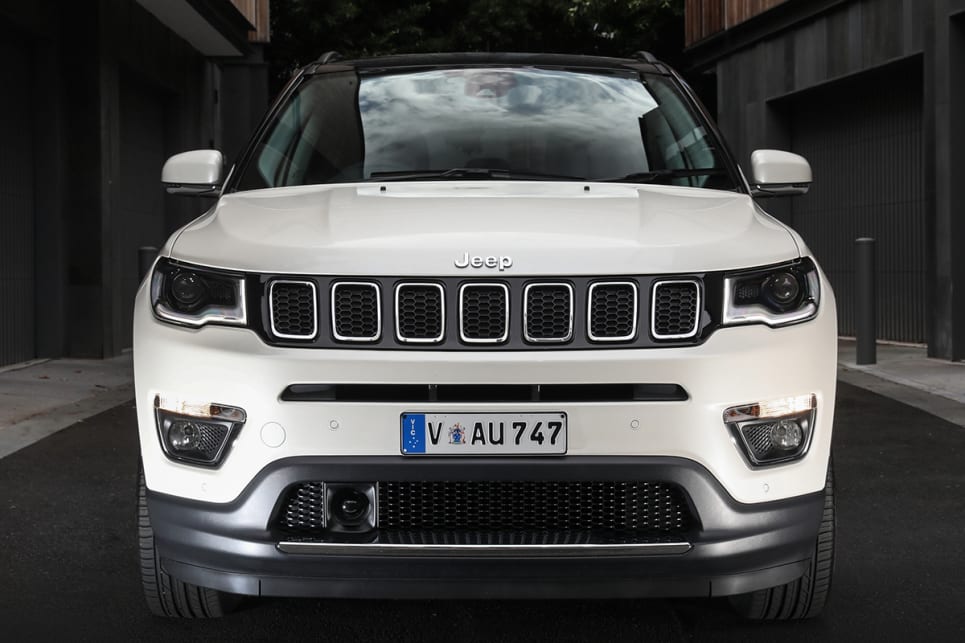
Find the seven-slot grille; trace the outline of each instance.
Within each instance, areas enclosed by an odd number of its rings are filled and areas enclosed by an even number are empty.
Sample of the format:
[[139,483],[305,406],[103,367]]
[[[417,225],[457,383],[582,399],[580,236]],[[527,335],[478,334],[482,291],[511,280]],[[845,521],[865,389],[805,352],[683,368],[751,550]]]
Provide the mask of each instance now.
[[376,341],[381,335],[381,303],[380,292],[377,284],[364,282],[338,282],[332,288],[332,329],[334,337],[341,341],[368,342]]
[[651,311],[651,332],[656,339],[683,339],[695,336],[699,327],[700,303],[700,288],[695,280],[674,280],[672,281],[659,281],[654,284]]
[[511,278],[490,281],[443,278],[433,281],[373,279],[365,280],[311,278],[291,279],[279,277],[268,280],[265,313],[266,340],[311,341],[312,346],[345,344],[410,346],[431,345],[449,348],[484,349],[499,345],[521,348],[581,347],[599,345],[644,347],[670,341],[693,343],[700,334],[703,299],[702,281],[698,277],[601,279],[581,277],[560,281]]
[[445,332],[445,303],[443,287],[439,284],[429,283],[412,283],[410,284],[400,284],[396,289],[395,299],[396,325],[396,334],[399,341],[417,343],[435,343],[443,340]]
[[468,343],[499,343],[505,341],[508,336],[509,312],[509,291],[505,284],[484,283],[464,284],[460,289],[460,335],[462,340]]
[[313,282],[303,281],[274,280],[269,288],[271,332],[277,337],[288,339],[313,339],[317,332],[317,314],[316,287]]
[[[562,533],[578,531],[602,532],[612,536],[681,535],[698,527],[683,490],[674,484],[656,481],[622,481],[383,481],[378,483],[377,528],[381,530],[423,532],[539,532]],[[323,530],[325,525],[324,482],[304,482],[290,489],[284,499],[278,525],[287,532],[308,536]]]
[[568,342],[573,335],[573,290],[571,285],[564,283],[554,283],[552,284],[530,284],[526,286],[524,294],[524,333],[526,341],[535,342]]

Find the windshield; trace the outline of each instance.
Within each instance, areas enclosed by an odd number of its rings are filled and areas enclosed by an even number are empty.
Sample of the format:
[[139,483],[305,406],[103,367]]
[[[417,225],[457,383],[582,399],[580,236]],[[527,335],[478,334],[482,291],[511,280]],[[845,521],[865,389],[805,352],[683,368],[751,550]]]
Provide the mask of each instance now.
[[495,67],[487,68],[438,69],[387,73],[336,72],[306,77],[275,117],[248,160],[234,189],[251,189],[312,184],[399,180],[438,180],[476,178],[648,182],[725,189],[737,187],[715,139],[670,79],[654,74]]

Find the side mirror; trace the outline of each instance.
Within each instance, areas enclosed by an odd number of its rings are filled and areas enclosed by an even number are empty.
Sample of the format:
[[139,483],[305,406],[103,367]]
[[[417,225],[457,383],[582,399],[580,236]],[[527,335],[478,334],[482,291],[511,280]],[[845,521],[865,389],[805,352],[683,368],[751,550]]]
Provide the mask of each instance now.
[[222,153],[217,150],[195,150],[174,155],[167,160],[163,166],[161,180],[169,194],[205,196],[213,196],[219,190],[224,179],[224,159]]
[[751,164],[753,180],[751,185],[753,197],[789,196],[802,195],[807,193],[812,181],[812,172],[808,161],[802,156],[787,152],[775,150],[755,150],[751,156]]

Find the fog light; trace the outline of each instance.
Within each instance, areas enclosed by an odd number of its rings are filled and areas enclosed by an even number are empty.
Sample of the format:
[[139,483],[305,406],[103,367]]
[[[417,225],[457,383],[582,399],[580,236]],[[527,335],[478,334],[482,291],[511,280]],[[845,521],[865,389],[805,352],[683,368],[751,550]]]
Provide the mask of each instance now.
[[[242,409],[216,404],[199,404],[168,400],[157,397],[155,401],[156,422],[162,447],[166,455],[172,459],[207,466],[218,466],[224,458],[232,438],[243,425],[246,418],[245,413]],[[182,411],[191,409],[195,413],[175,412],[166,407],[172,406]]]
[[729,427],[742,453],[752,465],[757,466],[781,463],[802,457],[806,452],[810,441],[816,409],[816,395],[808,395],[764,401],[730,408],[723,413],[724,424]]
[[803,432],[799,424],[795,421],[786,419],[782,419],[774,425],[771,431],[771,442],[778,448],[785,451],[797,449],[801,444],[803,436]]
[[195,450],[199,447],[201,439],[201,432],[196,424],[189,422],[179,420],[172,423],[168,433],[168,440],[173,449],[177,451],[191,451]]

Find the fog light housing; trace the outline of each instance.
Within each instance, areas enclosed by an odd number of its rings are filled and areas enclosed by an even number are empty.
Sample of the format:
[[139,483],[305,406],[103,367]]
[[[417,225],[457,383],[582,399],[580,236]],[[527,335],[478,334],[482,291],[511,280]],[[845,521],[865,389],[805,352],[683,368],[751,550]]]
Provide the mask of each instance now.
[[156,421],[161,445],[166,456],[170,459],[203,466],[216,467],[223,461],[232,439],[244,424],[246,417],[243,409],[217,404],[196,404],[157,396],[155,400]]
[[728,408],[724,413],[724,423],[730,430],[741,452],[752,466],[772,465],[798,459],[806,453],[810,443],[816,410],[816,395],[808,395],[772,400]]

